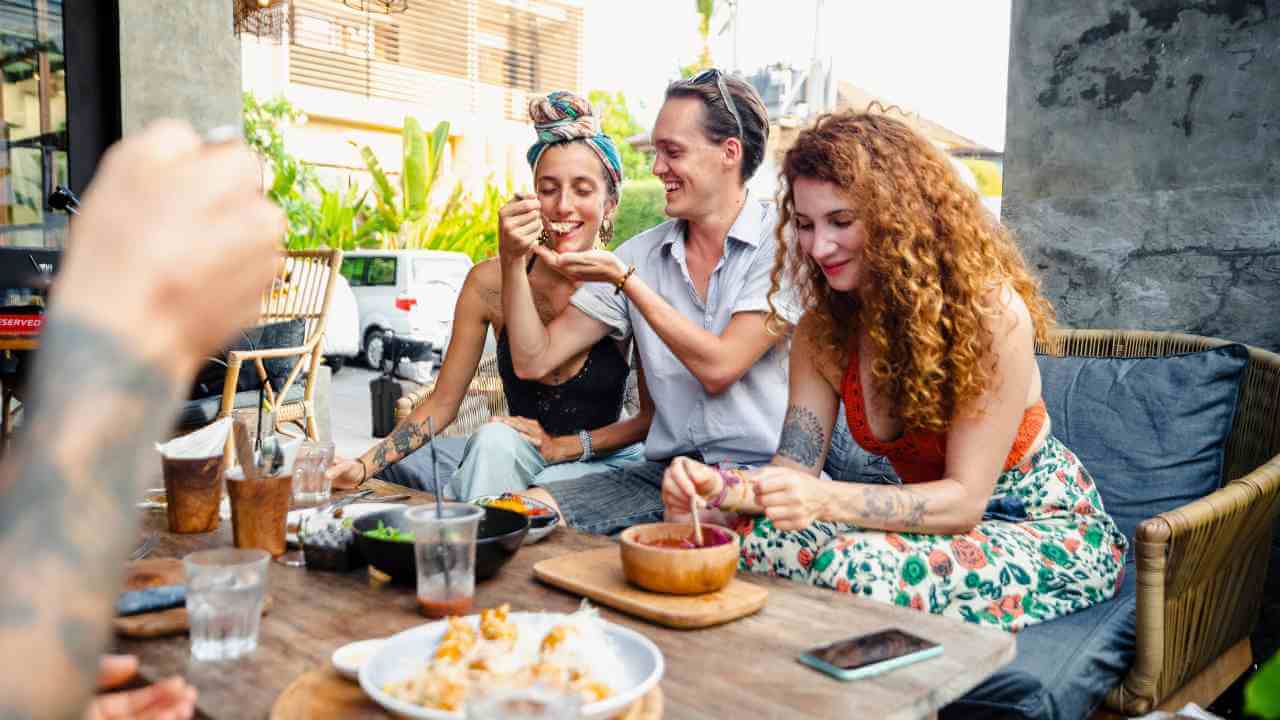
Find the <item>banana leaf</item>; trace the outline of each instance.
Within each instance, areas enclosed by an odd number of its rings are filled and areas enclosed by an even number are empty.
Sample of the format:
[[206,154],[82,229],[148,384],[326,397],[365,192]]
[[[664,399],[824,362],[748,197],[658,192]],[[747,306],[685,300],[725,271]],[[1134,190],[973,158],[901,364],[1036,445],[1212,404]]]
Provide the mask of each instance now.
[[410,116],[406,116],[402,135],[403,149],[403,171],[401,175],[402,193],[404,200],[404,215],[409,216],[419,216],[426,213],[429,190],[428,169],[429,156],[426,137],[418,121]]

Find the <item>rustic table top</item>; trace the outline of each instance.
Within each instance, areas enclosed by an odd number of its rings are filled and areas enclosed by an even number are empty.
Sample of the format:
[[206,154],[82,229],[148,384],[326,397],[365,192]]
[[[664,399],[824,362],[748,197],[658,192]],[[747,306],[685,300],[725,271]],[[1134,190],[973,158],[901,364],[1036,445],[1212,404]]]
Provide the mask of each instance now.
[[[964,694],[1015,657],[1014,637],[1003,632],[775,578],[740,575],[743,580],[769,588],[768,604],[757,614],[717,627],[688,631],[669,629],[602,607],[601,617],[647,635],[664,653],[667,668],[661,683],[666,718],[718,718],[871,717],[888,720],[930,717],[940,707]],[[198,711],[211,718],[266,718],[279,693],[301,674],[326,665],[333,650],[354,640],[387,636],[426,622],[416,612],[414,589],[381,582],[363,570],[341,575],[271,564],[268,589],[275,605],[262,621],[258,649],[251,657],[231,664],[192,662],[186,635],[148,640],[117,640],[117,651],[137,654],[147,680],[182,674],[199,689]],[[943,655],[868,679],[843,683],[800,664],[795,658],[807,649],[847,637],[896,626],[944,645]],[[561,527],[543,542],[523,547],[495,578],[476,585],[477,608],[509,603],[513,610],[572,612],[581,598],[536,582],[531,569],[540,559],[609,545],[613,541]],[[167,534],[165,512],[147,511],[144,528],[161,536],[152,557],[179,557],[194,550],[231,545],[230,522],[224,521],[216,532],[194,535]],[[403,493],[403,487],[370,481],[379,494]],[[412,503],[429,501],[432,496],[416,492]]]

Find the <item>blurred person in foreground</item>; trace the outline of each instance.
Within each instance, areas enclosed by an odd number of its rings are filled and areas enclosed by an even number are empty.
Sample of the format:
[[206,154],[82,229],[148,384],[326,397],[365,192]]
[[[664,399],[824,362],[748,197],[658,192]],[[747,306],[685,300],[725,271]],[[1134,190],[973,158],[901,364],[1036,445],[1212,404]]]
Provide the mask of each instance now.
[[262,196],[257,159],[239,143],[206,144],[183,123],[160,122],[109,149],[74,221],[30,385],[27,423],[0,463],[0,615],[0,641],[6,666],[0,669],[0,717],[70,718],[86,711],[89,717],[189,717],[195,697],[180,679],[157,684],[155,694],[107,697],[89,705],[127,559],[136,539],[139,522],[133,505],[144,489],[149,448],[169,430],[200,359],[222,348],[237,329],[255,322],[260,294],[270,284],[284,227],[283,214]]

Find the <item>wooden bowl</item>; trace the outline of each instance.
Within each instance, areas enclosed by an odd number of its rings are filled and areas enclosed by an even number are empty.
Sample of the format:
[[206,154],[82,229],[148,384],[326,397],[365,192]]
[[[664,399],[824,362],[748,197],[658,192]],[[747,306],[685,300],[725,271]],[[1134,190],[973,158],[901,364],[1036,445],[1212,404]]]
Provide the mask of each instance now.
[[704,536],[710,531],[726,534],[731,541],[717,545],[698,548],[676,548],[656,547],[644,543],[670,539],[685,539],[691,537],[693,528],[691,523],[654,523],[634,526],[622,532],[620,536],[620,549],[623,571],[628,581],[644,589],[665,594],[690,595],[714,592],[727,585],[736,573],[740,549],[740,538],[734,531],[721,526],[702,523]]

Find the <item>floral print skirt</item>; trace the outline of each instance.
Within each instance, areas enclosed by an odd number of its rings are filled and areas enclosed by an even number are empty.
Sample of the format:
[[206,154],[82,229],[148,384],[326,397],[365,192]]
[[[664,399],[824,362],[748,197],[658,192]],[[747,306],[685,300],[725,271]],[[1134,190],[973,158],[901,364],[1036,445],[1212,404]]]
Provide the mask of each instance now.
[[739,567],[750,572],[789,578],[908,607],[1014,631],[1088,607],[1111,597],[1121,585],[1127,541],[1105,511],[1095,483],[1074,454],[1051,436],[1035,455],[998,477],[985,519],[967,534],[955,535],[886,532],[819,520],[802,531],[779,531],[764,517],[741,517],[736,528],[743,538]]

